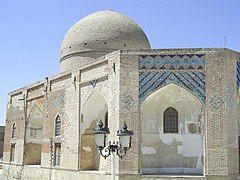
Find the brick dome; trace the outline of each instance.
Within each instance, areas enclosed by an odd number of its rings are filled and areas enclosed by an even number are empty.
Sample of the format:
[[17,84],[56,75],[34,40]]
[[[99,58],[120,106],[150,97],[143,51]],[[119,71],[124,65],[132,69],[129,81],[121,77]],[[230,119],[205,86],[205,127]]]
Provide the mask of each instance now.
[[143,30],[133,21],[127,17],[116,12],[109,10],[102,11],[96,12],[85,17],[72,26],[66,34],[62,43],[61,52],[61,61],[62,71],[81,67],[95,60],[94,59],[113,51],[121,49],[150,49],[150,45],[147,37]]

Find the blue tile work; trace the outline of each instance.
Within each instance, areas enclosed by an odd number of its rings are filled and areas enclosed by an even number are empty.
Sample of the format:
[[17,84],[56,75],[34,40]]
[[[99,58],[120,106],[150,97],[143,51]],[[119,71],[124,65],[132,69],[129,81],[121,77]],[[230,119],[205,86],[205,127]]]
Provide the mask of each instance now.
[[205,96],[205,60],[203,59],[204,55],[200,54],[196,55],[190,55],[176,55],[140,56],[139,61],[139,71],[140,69],[139,77],[140,75],[139,83],[140,87],[139,91],[139,97],[141,102],[156,89],[171,83],[174,83],[185,88],[190,90],[200,98],[202,102],[205,102],[206,97]]
[[157,55],[159,56],[154,55],[144,56],[140,56],[139,61],[139,69],[142,70],[203,70],[205,67],[205,60],[203,59],[204,55],[202,54],[197,54],[195,55],[189,54],[187,55]]
[[237,85],[239,89],[240,87],[240,62],[237,62]]
[[224,102],[221,98],[219,94],[215,93],[213,97],[210,101],[211,102],[209,102],[211,106],[214,110],[218,110],[224,103]]

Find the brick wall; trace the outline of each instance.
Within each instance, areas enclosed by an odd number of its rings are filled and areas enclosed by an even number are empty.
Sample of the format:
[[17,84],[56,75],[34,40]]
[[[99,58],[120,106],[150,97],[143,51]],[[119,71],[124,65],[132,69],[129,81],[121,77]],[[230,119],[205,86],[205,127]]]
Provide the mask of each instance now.
[[[16,163],[21,164],[23,160],[24,136],[25,123],[24,110],[24,101],[19,101],[25,94],[29,102],[35,99],[42,99],[44,119],[44,131],[42,150],[42,167],[50,167],[50,156],[51,158],[50,140],[54,139],[54,122],[57,115],[60,115],[62,119],[62,161],[60,169],[78,170],[81,164],[81,139],[83,131],[81,123],[81,111],[85,103],[91,94],[95,91],[102,95],[108,105],[108,115],[110,132],[109,140],[118,140],[116,134],[117,130],[126,122],[130,129],[134,130],[133,145],[122,160],[116,159],[116,174],[136,174],[140,172],[141,168],[141,130],[139,88],[139,82],[138,59],[140,54],[168,54],[201,53],[206,54],[206,98],[205,121],[205,174],[210,176],[219,175],[226,176],[230,174],[236,174],[238,167],[237,140],[237,117],[238,109],[237,111],[236,88],[236,60],[238,55],[230,50],[214,49],[173,49],[171,50],[165,50],[117,51],[109,54],[101,58],[96,62],[86,67],[69,72],[62,73],[16,91],[10,94],[8,103],[4,151],[4,162],[8,163],[10,155],[10,147],[11,143],[16,143]],[[100,164],[100,170],[110,173],[110,157],[106,161],[101,157]],[[11,140],[11,131],[14,121],[17,125],[17,135],[15,140]],[[27,109],[31,105],[27,103]]]

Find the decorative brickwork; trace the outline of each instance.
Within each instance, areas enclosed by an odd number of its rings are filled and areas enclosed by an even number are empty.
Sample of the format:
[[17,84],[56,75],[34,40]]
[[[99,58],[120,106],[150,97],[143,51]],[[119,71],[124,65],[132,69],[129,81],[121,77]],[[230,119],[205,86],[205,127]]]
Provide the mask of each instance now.
[[160,54],[162,55],[141,55],[139,59],[139,69],[143,70],[147,69],[148,70],[193,70],[202,70],[206,67],[205,66],[204,54],[188,54],[184,55],[172,54],[164,54],[166,55]]
[[[179,126],[179,134],[185,131],[191,135],[200,137],[199,133],[203,134],[200,140],[195,139],[194,144],[204,144],[204,154],[198,157],[199,161],[195,157],[191,157],[191,161],[183,161],[191,167],[196,167],[196,163],[203,166],[199,169],[204,169],[202,177],[189,176],[189,178],[211,179],[212,177],[218,179],[235,179],[238,167],[237,130],[237,120],[239,120],[239,107],[236,111],[237,102],[236,95],[236,89],[240,87],[240,62],[237,62],[237,85],[236,81],[236,60],[239,59],[239,54],[225,49],[171,49],[161,50],[121,51],[116,51],[105,56],[88,66],[57,75],[10,93],[7,113],[5,142],[4,147],[4,168],[3,173],[7,175],[32,179],[41,177],[45,179],[56,179],[60,177],[67,179],[108,179],[110,172],[110,159],[96,158],[99,162],[99,173],[93,172],[81,172],[82,165],[86,166],[87,158],[84,154],[94,151],[98,153],[95,149],[93,138],[90,144],[87,136],[83,136],[87,129],[90,132],[96,126],[97,118],[91,119],[92,109],[90,108],[89,118],[91,121],[86,120],[86,113],[84,114],[84,106],[94,92],[101,94],[102,98],[106,100],[109,121],[108,126],[111,132],[108,136],[108,140],[118,141],[116,133],[125,121],[130,129],[134,130],[133,143],[131,148],[123,159],[116,158],[115,169],[119,179],[151,179],[155,176],[140,176],[143,167],[141,163],[144,159],[143,152],[148,156],[156,151],[151,147],[142,147],[144,137],[146,143],[156,139],[142,136],[143,129],[152,134],[160,130],[158,124],[152,122],[161,122],[161,117],[154,120],[147,118],[143,124],[141,107],[145,99],[158,90],[171,91],[167,86],[172,86],[173,92],[168,94],[172,96],[177,94],[185,102],[187,96],[182,96],[181,92],[185,91],[192,95],[190,99],[200,99],[199,104],[200,108],[196,115],[188,116],[190,121],[185,125]],[[34,105],[40,105],[43,116],[43,134],[41,154],[41,166],[21,166],[24,160],[25,122],[24,110],[29,114]],[[61,142],[61,163],[58,168],[52,167],[52,144],[56,142]],[[59,139],[54,138],[54,120],[58,114],[62,119],[62,133]],[[177,149],[165,149],[167,154],[174,153],[181,158],[184,154],[183,147],[178,147],[180,141],[172,140]],[[16,145],[16,156],[14,164],[9,165],[11,143]],[[16,139],[11,139],[11,130],[13,123],[16,123]],[[195,151],[195,146],[185,146],[191,153]],[[193,108],[193,103],[182,105],[187,109]],[[164,143],[169,142],[169,136],[165,134],[166,139],[162,139]],[[94,109],[99,101],[95,101]],[[152,111],[146,111],[150,116]],[[18,101],[26,97],[25,101]],[[182,118],[186,119],[185,113]],[[156,144],[157,149],[160,144]],[[163,103],[168,104],[167,100]],[[195,118],[196,123],[192,122]]]
[[195,94],[205,103],[205,71],[204,73],[205,65],[204,54],[188,54],[186,55],[153,55],[145,56],[141,55],[139,58],[139,67],[140,71],[139,77],[140,75],[139,81],[140,87],[139,92],[140,90],[140,101],[142,101],[150,94],[155,90],[160,87],[172,83],[174,83],[183,87],[191,91]]
[[230,110],[231,109],[232,109],[237,102],[237,99],[235,97],[236,88],[235,90],[235,84],[234,84],[230,82],[227,84],[227,91],[226,102],[228,105]]
[[210,102],[211,107],[212,105],[213,110],[217,110],[223,105],[224,101],[223,101],[218,93],[215,93],[211,99]]

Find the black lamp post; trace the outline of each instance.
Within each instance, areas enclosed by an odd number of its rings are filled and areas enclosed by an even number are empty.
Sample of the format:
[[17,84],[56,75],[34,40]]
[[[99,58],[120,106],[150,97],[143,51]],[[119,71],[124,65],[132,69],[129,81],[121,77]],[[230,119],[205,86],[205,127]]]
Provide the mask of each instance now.
[[127,151],[131,148],[131,143],[133,134],[134,134],[132,130],[129,130],[127,129],[128,127],[126,123],[125,122],[122,128],[122,129],[117,131],[117,135],[119,138],[119,142],[112,141],[114,142],[109,141],[107,146],[106,144],[107,134],[109,134],[110,133],[109,128],[105,127],[103,127],[103,123],[100,119],[100,121],[97,128],[94,129],[93,132],[95,135],[95,141],[99,150],[100,154],[106,159],[111,153],[112,155],[112,171],[111,176],[112,174],[112,180],[114,180],[115,176],[114,165],[114,158],[115,152],[121,158],[125,156]]

